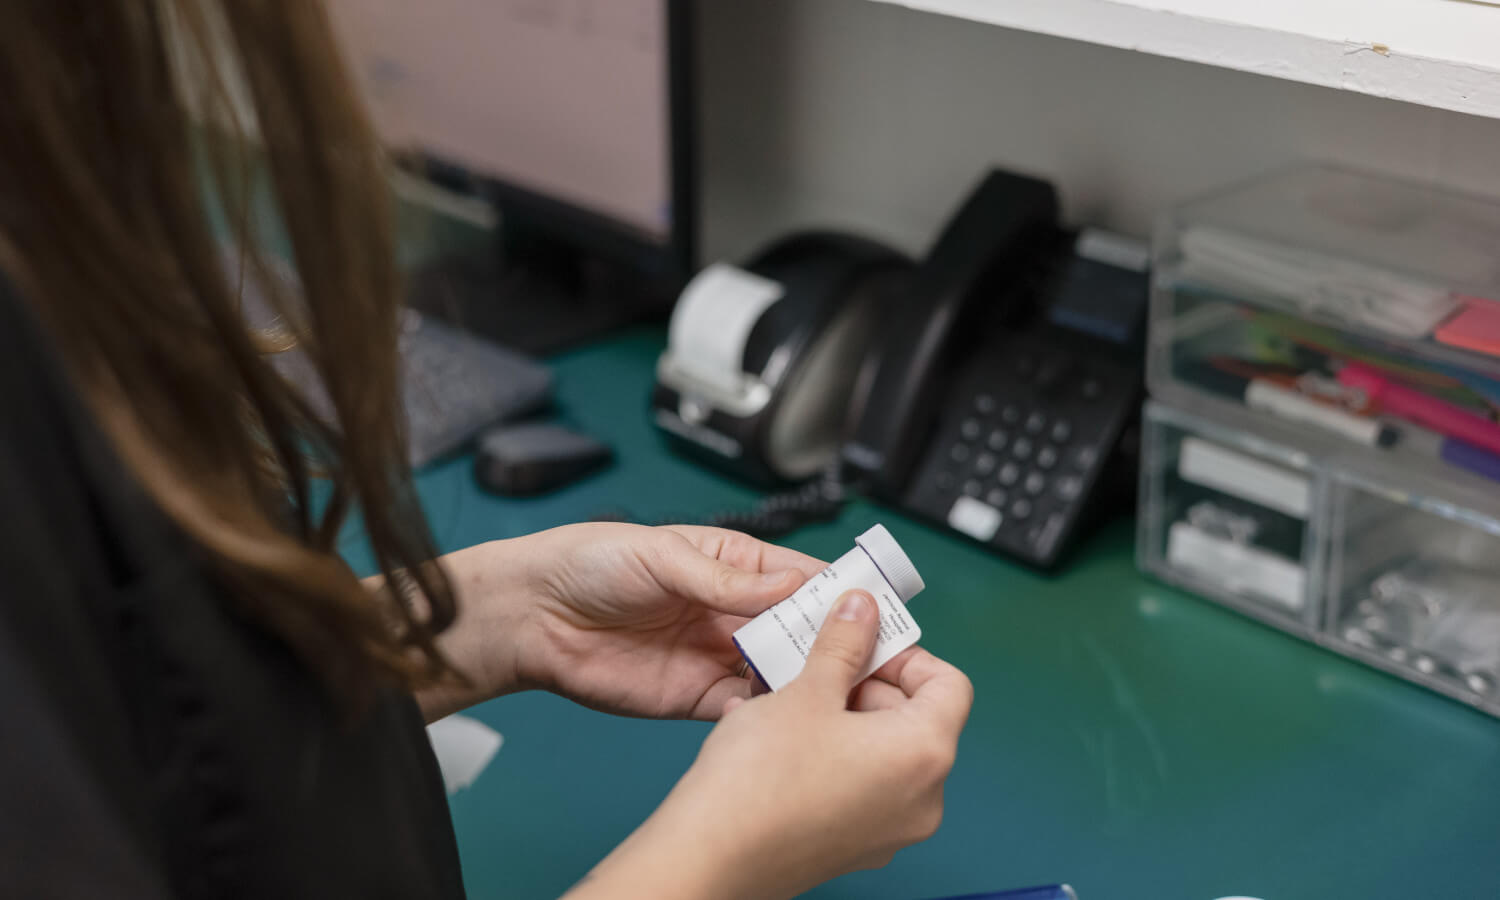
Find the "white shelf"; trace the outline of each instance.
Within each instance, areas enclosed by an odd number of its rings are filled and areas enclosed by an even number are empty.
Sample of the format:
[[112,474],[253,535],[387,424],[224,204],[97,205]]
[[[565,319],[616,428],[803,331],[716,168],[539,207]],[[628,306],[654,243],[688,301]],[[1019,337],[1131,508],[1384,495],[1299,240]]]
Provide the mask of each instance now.
[[1500,119],[1500,4],[1470,0],[876,0],[919,10],[1308,83]]

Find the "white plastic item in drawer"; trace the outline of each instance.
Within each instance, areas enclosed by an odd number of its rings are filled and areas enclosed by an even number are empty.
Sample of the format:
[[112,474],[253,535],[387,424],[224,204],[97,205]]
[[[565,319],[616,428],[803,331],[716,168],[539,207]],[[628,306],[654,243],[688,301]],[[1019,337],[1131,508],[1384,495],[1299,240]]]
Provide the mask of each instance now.
[[1185,521],[1178,521],[1169,526],[1166,559],[1168,564],[1206,579],[1215,581],[1232,594],[1247,594],[1271,600],[1292,613],[1301,613],[1306,603],[1306,571],[1301,565],[1276,554],[1227,538],[1215,536]]
[[1304,456],[1245,429],[1218,410],[1171,407],[1153,401],[1146,406],[1137,553],[1142,568],[1168,581],[1305,636],[1311,636],[1319,618],[1315,557],[1319,545],[1315,525],[1317,476]]

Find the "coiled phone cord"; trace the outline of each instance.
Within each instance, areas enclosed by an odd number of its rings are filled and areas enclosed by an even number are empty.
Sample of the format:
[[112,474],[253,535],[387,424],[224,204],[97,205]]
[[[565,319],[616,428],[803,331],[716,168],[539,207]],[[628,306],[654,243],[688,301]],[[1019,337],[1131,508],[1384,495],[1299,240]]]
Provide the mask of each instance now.
[[812,481],[786,491],[768,495],[748,510],[719,512],[703,519],[701,524],[741,531],[762,539],[779,537],[807,524],[831,521],[836,518],[849,499],[850,488],[841,477],[839,465],[835,464],[826,468]]
[[[767,495],[748,509],[720,511],[699,519],[694,523],[740,531],[760,539],[770,539],[780,537],[806,525],[835,520],[855,490],[842,476],[842,467],[835,463],[825,468],[812,480],[784,491]],[[594,521],[639,521],[634,517],[617,509],[592,516]],[[683,524],[683,519],[670,519],[647,524]]]

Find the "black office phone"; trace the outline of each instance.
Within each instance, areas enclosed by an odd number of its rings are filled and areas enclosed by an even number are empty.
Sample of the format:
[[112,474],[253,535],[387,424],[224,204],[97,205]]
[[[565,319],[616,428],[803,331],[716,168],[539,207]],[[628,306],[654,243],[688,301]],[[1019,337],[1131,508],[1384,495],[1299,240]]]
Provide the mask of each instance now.
[[1134,427],[1142,397],[1139,341],[1119,341],[1120,329],[1092,327],[1113,321],[1118,308],[1083,330],[1058,311],[1074,312],[1077,303],[1091,307],[1101,292],[1119,296],[1121,306],[1141,311],[1146,291],[1142,272],[1075,254],[1062,256],[1062,269],[1049,277],[1036,318],[1017,329],[987,329],[947,384],[939,414],[906,482],[882,489],[883,499],[993,548],[1044,568],[1054,565],[1081,525],[1122,507],[1135,485]]
[[[817,354],[782,354],[779,369],[759,362],[777,358],[776,346],[808,346],[806,338],[781,344],[764,325],[782,317],[764,315],[745,354],[745,391],[770,398],[751,415],[737,415],[727,402],[716,407],[670,366],[671,348],[663,358],[653,404],[656,421],[672,441],[698,456],[743,476],[801,481],[808,475],[776,464],[790,419],[777,418],[781,407],[835,410],[824,424],[844,429],[822,478],[856,490],[1035,567],[1055,567],[1087,521],[1117,510],[1134,493],[1133,437],[1143,392],[1143,332],[1148,285],[1146,249],[1138,243],[1093,229],[1075,233],[1060,226],[1055,190],[1045,181],[997,170],[982,178],[916,266],[891,266],[895,254],[818,252],[841,265],[851,308],[873,319],[855,379],[797,376],[796,359]],[[795,522],[796,503],[783,494],[767,502],[777,516],[727,517],[731,525]],[[800,296],[772,303],[770,310],[839,305],[844,295],[829,293],[816,304]],[[787,286],[798,283],[771,266],[753,269]],[[804,249],[828,238],[811,235],[789,241]],[[764,258],[786,259],[785,242]],[[840,359],[854,359],[847,341]]]
[[1131,496],[1135,479],[1132,441],[1143,392],[1143,329],[1148,287],[1145,247],[1098,231],[1071,232],[1057,226],[1055,198],[1048,184],[1021,176],[994,171],[970,195],[906,286],[902,318],[885,337],[878,377],[864,403],[865,415],[842,452],[843,461],[875,497],[998,551],[1046,569],[1056,564],[1082,524],[1116,509]]

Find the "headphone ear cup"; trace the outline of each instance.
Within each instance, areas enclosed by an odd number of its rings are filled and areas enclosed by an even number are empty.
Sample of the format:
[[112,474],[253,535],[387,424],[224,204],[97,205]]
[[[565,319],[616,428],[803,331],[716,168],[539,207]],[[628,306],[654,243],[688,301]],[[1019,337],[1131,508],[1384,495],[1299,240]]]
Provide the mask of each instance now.
[[752,450],[783,481],[805,480],[837,459],[848,433],[849,406],[877,330],[874,286],[912,263],[888,247],[859,237],[831,232],[806,232],[777,242],[755,258],[748,270],[784,285],[784,297],[766,310],[749,334],[744,355],[745,372],[756,374],[772,389],[772,398],[755,432]]
[[841,445],[851,440],[862,419],[868,414],[874,413],[870,404],[874,385],[883,360],[884,352],[890,343],[895,319],[892,313],[907,289],[913,270],[909,267],[891,267],[871,274],[864,287],[868,294],[871,320],[871,332],[849,389],[848,399],[841,424]]
[[852,303],[838,312],[833,321],[809,342],[793,370],[785,378],[767,428],[764,448],[771,467],[788,480],[801,481],[836,460],[846,436],[847,410],[852,389],[874,333],[868,309]]

